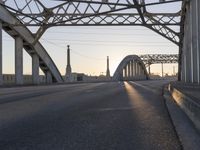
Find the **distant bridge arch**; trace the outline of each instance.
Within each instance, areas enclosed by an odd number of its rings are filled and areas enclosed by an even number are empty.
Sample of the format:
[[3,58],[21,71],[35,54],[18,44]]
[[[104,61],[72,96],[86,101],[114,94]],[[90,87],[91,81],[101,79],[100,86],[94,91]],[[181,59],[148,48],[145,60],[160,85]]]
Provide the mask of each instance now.
[[113,80],[123,81],[126,80],[147,80],[149,79],[149,75],[148,74],[145,66],[143,62],[139,56],[135,55],[129,55],[125,57],[118,66],[113,76]]

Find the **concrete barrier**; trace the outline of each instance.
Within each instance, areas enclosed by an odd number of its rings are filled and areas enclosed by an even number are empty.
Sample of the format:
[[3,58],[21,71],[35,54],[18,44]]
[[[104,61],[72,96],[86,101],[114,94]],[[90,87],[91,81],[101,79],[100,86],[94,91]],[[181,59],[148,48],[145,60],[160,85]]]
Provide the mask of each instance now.
[[187,95],[177,88],[175,87],[171,84],[169,84],[168,87],[168,91],[169,91],[171,95],[174,100],[187,115],[192,121],[198,130],[200,131],[200,102],[199,104],[196,100],[195,101],[193,97]]
[[[15,75],[13,74],[4,74],[3,77],[3,84],[6,85],[10,85],[15,84]],[[32,79],[32,75],[25,75],[23,76],[24,84],[32,84],[33,83]],[[46,81],[45,76],[40,75],[40,82],[41,84],[46,83]]]

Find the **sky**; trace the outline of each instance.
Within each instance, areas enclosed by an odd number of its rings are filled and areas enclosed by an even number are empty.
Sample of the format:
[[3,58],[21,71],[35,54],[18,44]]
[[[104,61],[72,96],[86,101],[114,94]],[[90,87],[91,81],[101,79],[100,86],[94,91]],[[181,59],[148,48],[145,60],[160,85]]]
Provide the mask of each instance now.
[[[84,73],[90,75],[96,75],[105,74],[106,70],[106,57],[109,56],[110,58],[110,70],[112,75],[120,62],[125,56],[134,54],[138,55],[143,54],[178,54],[178,47],[174,44],[163,37],[152,31],[144,27],[140,26],[114,26],[94,27],[96,26],[84,27],[71,26],[69,27],[54,27],[50,28],[45,32],[40,41],[47,51],[55,63],[62,75],[64,75],[66,67],[67,59],[67,45],[70,45],[71,51],[71,61],[72,71],[75,72]],[[14,40],[10,36],[3,32],[3,74],[10,74],[14,73]],[[31,74],[31,58],[24,50],[24,74]],[[155,12],[164,12],[166,11],[173,12],[179,9],[180,5],[171,5],[171,7],[156,9],[151,9]],[[174,65],[177,72],[177,64],[164,64],[164,73],[172,74],[173,70]],[[151,71],[156,74],[161,74],[161,64],[156,65],[152,65]]]

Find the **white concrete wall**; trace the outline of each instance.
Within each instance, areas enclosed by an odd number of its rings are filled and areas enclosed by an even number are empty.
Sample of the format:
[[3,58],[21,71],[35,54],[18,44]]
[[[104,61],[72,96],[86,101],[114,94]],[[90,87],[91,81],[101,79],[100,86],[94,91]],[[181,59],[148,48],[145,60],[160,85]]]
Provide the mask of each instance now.
[[196,83],[200,84],[200,39],[200,1],[198,0],[190,0],[186,8],[186,16],[184,26],[184,34],[182,54],[182,72],[181,70],[182,81],[189,83]]

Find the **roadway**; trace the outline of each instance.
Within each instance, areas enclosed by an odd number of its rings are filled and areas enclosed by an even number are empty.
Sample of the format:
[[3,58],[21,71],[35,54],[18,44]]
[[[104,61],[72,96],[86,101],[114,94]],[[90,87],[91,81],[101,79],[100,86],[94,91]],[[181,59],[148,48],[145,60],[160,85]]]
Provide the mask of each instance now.
[[162,86],[169,81],[139,81],[135,82],[124,82],[76,84],[62,85],[38,86],[3,88],[0,89],[0,149],[3,150],[135,150],[152,150],[177,150],[182,149],[181,144],[174,129],[162,96]]

